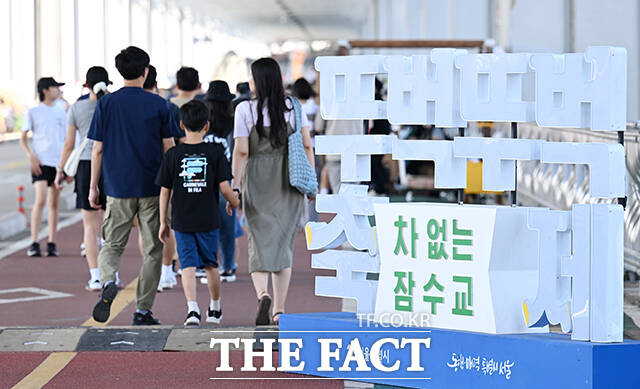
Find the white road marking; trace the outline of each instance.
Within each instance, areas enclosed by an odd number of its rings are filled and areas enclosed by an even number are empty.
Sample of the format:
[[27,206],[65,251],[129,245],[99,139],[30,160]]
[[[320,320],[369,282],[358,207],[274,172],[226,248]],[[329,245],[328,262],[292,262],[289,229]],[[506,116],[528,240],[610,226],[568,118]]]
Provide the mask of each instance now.
[[36,296],[24,297],[10,299],[4,299],[0,298],[0,304],[4,304],[20,302],[33,301],[51,299],[59,298],[72,297],[72,294],[48,290],[34,287],[25,287],[21,288],[16,288],[10,289],[0,290],[0,295],[4,294],[17,293],[31,293],[36,294]]
[[109,344],[114,345],[123,344],[130,345],[134,345],[134,342],[124,341],[115,341],[117,342],[112,342]]

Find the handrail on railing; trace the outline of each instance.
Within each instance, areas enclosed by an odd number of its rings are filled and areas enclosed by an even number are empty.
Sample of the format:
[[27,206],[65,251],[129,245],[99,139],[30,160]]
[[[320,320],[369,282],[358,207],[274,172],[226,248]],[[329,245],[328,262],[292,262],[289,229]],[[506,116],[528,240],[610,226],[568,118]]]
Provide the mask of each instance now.
[[[557,209],[569,209],[573,203],[587,203],[595,200],[589,198],[588,192],[589,178],[586,167],[578,165],[550,165],[542,164],[536,161],[520,161],[518,175],[518,189],[522,203],[526,205],[551,207]],[[624,134],[624,145],[626,153],[626,167],[628,180],[627,203],[625,210],[625,269],[640,272],[640,223],[640,121],[627,123],[627,130]],[[595,131],[584,129],[562,128],[541,128],[532,123],[522,123],[519,127],[519,137],[554,141],[577,142],[618,142],[618,132]]]

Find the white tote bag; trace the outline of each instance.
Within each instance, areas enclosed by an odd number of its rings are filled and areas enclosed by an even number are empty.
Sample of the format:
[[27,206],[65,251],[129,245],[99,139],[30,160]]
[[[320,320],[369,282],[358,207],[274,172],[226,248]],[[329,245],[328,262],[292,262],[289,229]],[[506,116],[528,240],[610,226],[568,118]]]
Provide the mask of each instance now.
[[65,174],[70,177],[74,177],[76,174],[80,159],[83,152],[89,142],[89,138],[85,137],[79,146],[72,151],[63,168]]

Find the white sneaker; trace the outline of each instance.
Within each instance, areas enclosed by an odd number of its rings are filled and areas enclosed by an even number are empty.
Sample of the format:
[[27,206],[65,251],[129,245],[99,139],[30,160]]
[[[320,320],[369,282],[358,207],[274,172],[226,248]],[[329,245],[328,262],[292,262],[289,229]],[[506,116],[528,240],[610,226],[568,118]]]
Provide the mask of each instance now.
[[177,286],[178,283],[176,277],[176,273],[173,272],[173,270],[170,274],[169,279],[171,282],[173,287]]
[[204,269],[196,269],[195,274],[196,277],[199,278],[206,277],[206,273]]
[[206,275],[205,277],[200,278],[200,282],[201,284],[205,284],[205,286],[208,282]]
[[176,273],[177,276],[181,276],[182,274],[182,270],[180,267]]
[[82,257],[86,257],[86,248],[84,243],[85,242],[81,243],[80,248],[80,254]]
[[207,323],[220,324],[222,317],[222,312],[221,310],[217,311],[214,311],[208,308],[207,311],[206,321]]
[[157,288],[157,292],[159,293],[163,292],[163,288],[160,286],[160,282]]
[[188,314],[184,323],[185,327],[186,326],[194,325],[199,327],[201,318],[200,314],[194,311],[190,311]]
[[85,287],[86,290],[89,291],[100,291],[102,288],[100,280],[90,280]]
[[227,270],[223,271],[220,275],[221,282],[235,282],[236,280],[236,270],[234,269],[232,270]]
[[174,285],[174,283],[167,277],[163,278],[162,278],[159,283],[159,288],[163,289],[171,289]]

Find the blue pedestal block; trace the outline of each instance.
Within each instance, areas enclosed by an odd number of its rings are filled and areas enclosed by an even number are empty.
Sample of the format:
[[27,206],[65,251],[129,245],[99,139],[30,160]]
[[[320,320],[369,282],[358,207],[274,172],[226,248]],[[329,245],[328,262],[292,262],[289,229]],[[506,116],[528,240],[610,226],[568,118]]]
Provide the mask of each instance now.
[[[608,388],[640,388],[640,342],[628,340],[622,343],[601,344],[569,340],[570,336],[557,334],[511,335],[493,335],[463,331],[406,327],[381,327],[372,322],[360,322],[354,313],[331,313],[285,314],[280,316],[279,338],[301,338],[304,346],[299,349],[300,361],[304,361],[304,369],[296,373],[314,376],[338,378],[414,388],[545,388]],[[411,338],[430,339],[430,347],[420,346],[420,365],[425,371],[406,371],[411,363],[411,345],[397,350],[392,344],[387,343],[382,346],[382,363],[386,366],[391,366],[397,361],[401,362],[396,372],[381,372],[373,367],[368,355],[373,343],[383,338]],[[337,338],[342,340],[339,360],[331,359],[332,371],[317,371],[321,364],[321,346],[318,339]],[[346,357],[348,346],[354,338],[358,339],[370,371],[356,371],[357,362],[350,362],[351,371],[339,371]],[[331,352],[338,346],[332,344]],[[292,365],[297,365],[296,360],[291,360]]]

